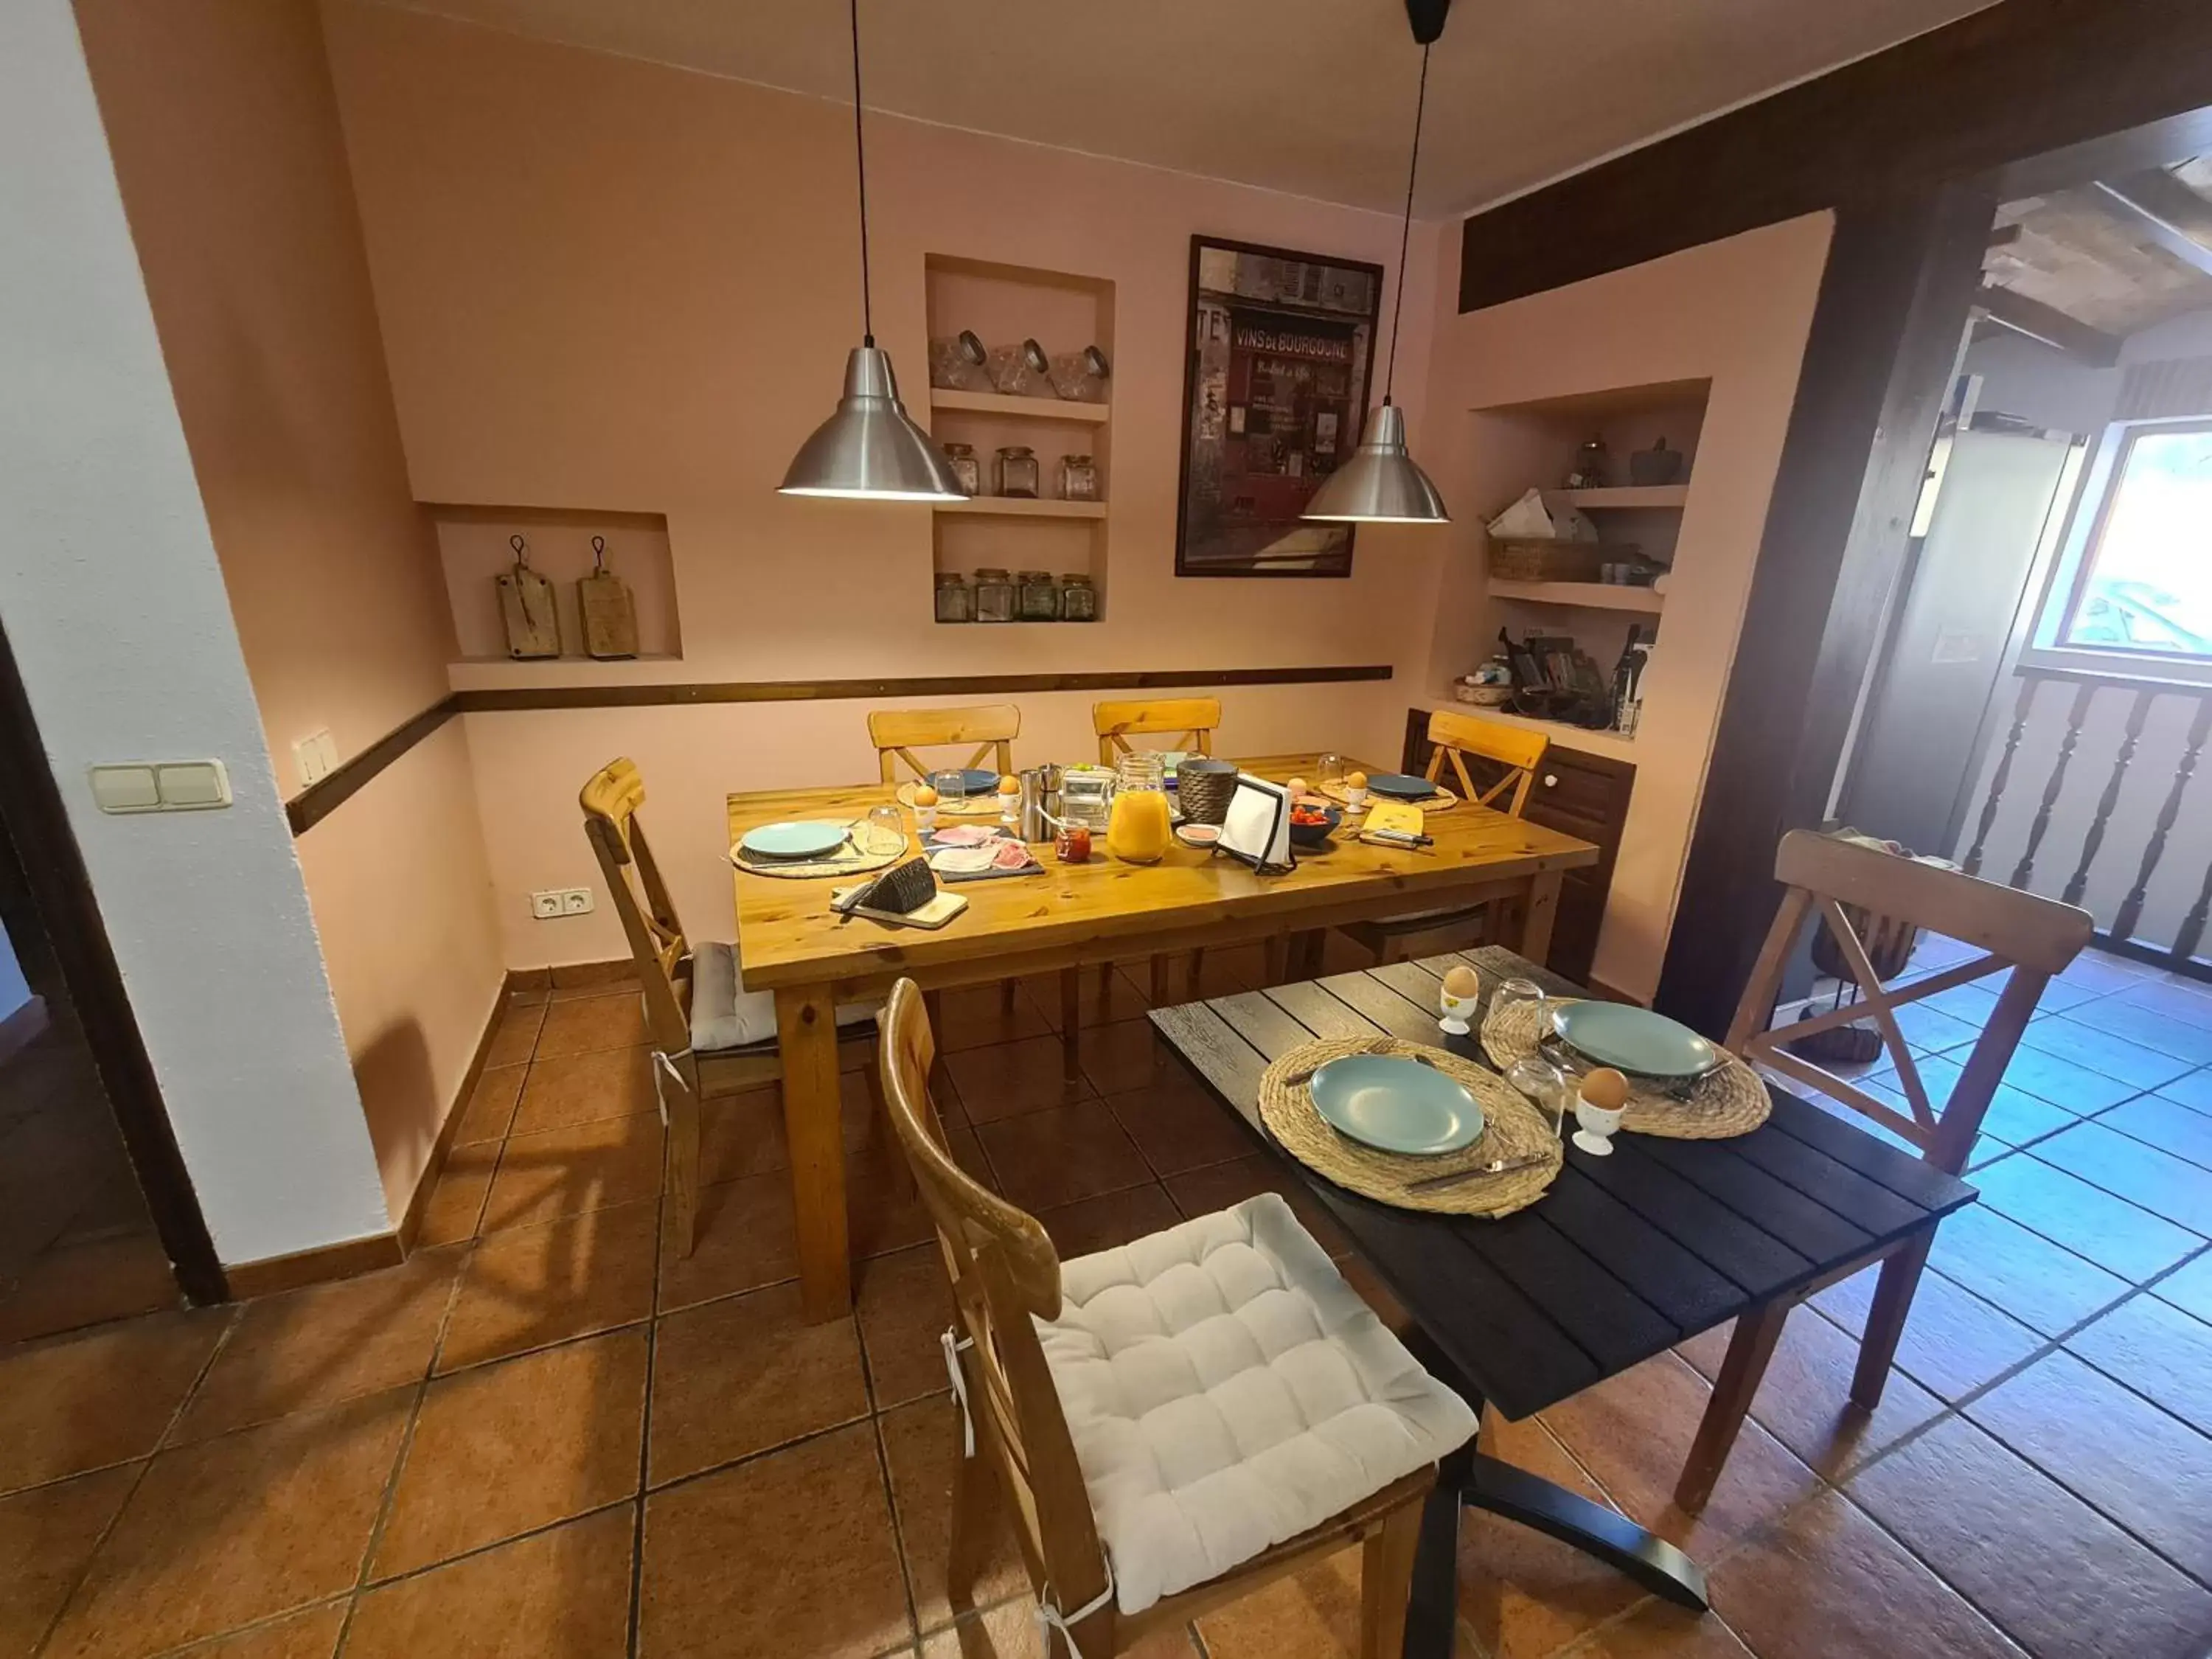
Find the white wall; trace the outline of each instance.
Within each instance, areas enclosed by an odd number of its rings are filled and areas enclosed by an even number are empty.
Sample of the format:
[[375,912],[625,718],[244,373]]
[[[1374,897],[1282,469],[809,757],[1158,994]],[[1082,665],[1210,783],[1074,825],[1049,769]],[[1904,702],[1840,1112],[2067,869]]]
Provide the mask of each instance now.
[[[0,607],[171,1119],[220,1256],[228,1263],[262,1259],[386,1230],[389,1218],[301,877],[127,228],[68,0],[10,0],[0,15]],[[97,761],[216,756],[228,766],[237,805],[224,811],[110,817],[92,806],[84,769]]]
[[0,1019],[3,1019],[29,1001],[32,994],[13,947],[4,933],[0,933]]

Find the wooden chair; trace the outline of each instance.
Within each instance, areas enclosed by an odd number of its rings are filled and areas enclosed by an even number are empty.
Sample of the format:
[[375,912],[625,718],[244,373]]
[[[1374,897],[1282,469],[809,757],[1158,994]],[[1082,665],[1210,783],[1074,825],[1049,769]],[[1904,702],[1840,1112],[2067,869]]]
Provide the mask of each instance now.
[[[949,708],[871,711],[866,718],[870,737],[878,753],[880,781],[887,785],[900,781],[899,767],[902,762],[915,781],[926,781],[933,771],[944,769],[914,753],[915,750],[975,744],[972,753],[956,764],[962,769],[977,769],[988,757],[1001,778],[1013,773],[1012,742],[1020,732],[1020,710],[1015,705],[983,705]],[[1017,1005],[1018,989],[1014,980],[1001,982],[1002,1009],[1010,1014]],[[941,1018],[938,993],[930,993],[929,1004],[933,1018]]]
[[1020,711],[1013,704],[872,711],[867,717],[868,732],[878,754],[881,782],[899,782],[898,766],[902,761],[917,780],[925,779],[936,768],[913,752],[917,749],[974,744],[973,753],[957,764],[965,769],[980,767],[988,757],[1001,777],[1012,772],[1012,742],[1020,732]]
[[[624,757],[595,773],[579,793],[586,834],[629,943],[642,992],[655,1085],[664,1124],[664,1237],[680,1255],[690,1255],[695,1239],[698,1200],[702,1102],[781,1079],[772,996],[744,991],[734,950],[717,943],[693,946],[684,933],[638,816],[646,792],[635,763]],[[838,1010],[841,1036],[866,1040],[874,1010],[857,1005]],[[732,1033],[749,1040],[719,1045],[716,1036]]]
[[[1094,703],[1092,714],[1100,763],[1110,766],[1136,748],[1127,740],[1132,735],[1168,738],[1157,746],[1211,757],[1222,711],[1218,698],[1104,701]],[[1168,957],[1157,955],[1150,958],[1151,997],[1157,1006],[1168,1000]],[[1191,994],[1195,997],[1203,959],[1203,948],[1188,951],[1186,961]],[[1064,987],[1063,1001],[1073,1018],[1074,981],[1071,977]],[[1102,964],[1101,994],[1106,994],[1114,964]]]
[[[1921,1148],[1924,1161],[1954,1176],[1964,1171],[1987,1109],[2050,977],[2063,969],[2090,939],[2094,921],[2087,912],[2062,902],[1802,829],[1782,839],[1775,873],[1787,890],[1732,1023],[1725,1046],[1741,1057],[1830,1097]],[[1678,1505],[1694,1511],[1710,1497],[1792,1306],[1824,1285],[1882,1261],[1851,1388],[1851,1399],[1868,1411],[1878,1405],[1936,1231],[1930,1228],[1739,1321],[1675,1492]],[[1940,1108],[1933,1100],[1897,1022],[1896,1009],[2009,968],[2009,975],[1958,1080]],[[1768,1030],[1782,979],[1807,916],[1817,913],[1862,990],[1862,1000],[1781,1028]],[[1870,1016],[1892,1060],[1910,1112],[1901,1112],[1783,1045]],[[1976,945],[1983,954],[1893,989],[1884,988],[1864,940],[1900,922]]]
[[997,1512],[1009,1516],[1035,1595],[1066,1620],[1065,1634],[1086,1659],[1105,1659],[1358,1542],[1363,1546],[1361,1649],[1363,1659],[1397,1659],[1423,1501],[1435,1483],[1431,1468],[1399,1479],[1327,1522],[1270,1548],[1215,1579],[1163,1598],[1133,1616],[1120,1613],[1073,1438],[1033,1317],[1052,1320],[1062,1314],[1060,1260],[1041,1224],[982,1186],[952,1161],[929,1087],[935,1041],[913,982],[895,985],[883,1017],[882,1083],[891,1121],[932,1218],[957,1314],[945,1341],[955,1353],[973,1438],[955,1474],[947,1571],[953,1605],[965,1607],[992,1540],[989,1524]]
[[[1548,746],[1547,736],[1444,708],[1432,713],[1426,733],[1433,750],[1425,775],[1428,780],[1456,789],[1465,801],[1522,817],[1536,773]],[[1380,965],[1472,948],[1489,942],[1490,905],[1486,905],[1348,924],[1340,931],[1371,952]],[[1469,769],[1470,757],[1482,773],[1496,772],[1485,786]],[[1453,775],[1448,781],[1443,775],[1448,763]]]

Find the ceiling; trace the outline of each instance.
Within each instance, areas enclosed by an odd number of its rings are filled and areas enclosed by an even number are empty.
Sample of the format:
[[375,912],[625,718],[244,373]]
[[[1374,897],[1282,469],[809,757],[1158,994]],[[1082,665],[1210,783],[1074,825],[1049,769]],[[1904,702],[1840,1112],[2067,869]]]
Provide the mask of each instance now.
[[[861,17],[867,106],[921,119],[1391,212],[1402,205],[1419,56],[1400,0],[865,0]],[[1983,0],[1462,0],[1433,53],[1417,213],[1438,217],[1470,210],[1981,9]],[[549,40],[850,101],[848,10],[836,0],[387,0]]]
[[2007,203],[1996,216],[2001,236],[1984,258],[1986,281],[2117,341],[2183,313],[2212,308],[2212,158],[2199,158],[2172,166]]

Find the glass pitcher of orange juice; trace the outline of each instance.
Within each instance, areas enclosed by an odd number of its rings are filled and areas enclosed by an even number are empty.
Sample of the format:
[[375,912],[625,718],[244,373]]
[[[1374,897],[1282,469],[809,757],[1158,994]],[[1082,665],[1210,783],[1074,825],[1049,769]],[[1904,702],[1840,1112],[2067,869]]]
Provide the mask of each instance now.
[[1157,752],[1134,751],[1122,756],[1117,763],[1115,793],[1110,805],[1105,849],[1114,859],[1146,865],[1161,860],[1170,846],[1172,832],[1170,809],[1164,787],[1163,759]]

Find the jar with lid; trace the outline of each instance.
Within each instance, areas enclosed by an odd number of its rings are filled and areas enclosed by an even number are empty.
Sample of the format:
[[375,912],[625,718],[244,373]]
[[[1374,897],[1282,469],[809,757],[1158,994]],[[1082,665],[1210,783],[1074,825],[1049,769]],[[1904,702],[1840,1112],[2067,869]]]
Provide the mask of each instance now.
[[1060,619],[1071,622],[1092,622],[1097,618],[1097,593],[1091,576],[1086,573],[1067,573],[1061,577]]
[[1068,454],[1061,456],[1059,466],[1059,487],[1061,498],[1072,501],[1096,501],[1098,498],[1097,472],[1093,459],[1090,454]]
[[971,497],[981,494],[980,464],[971,444],[948,441],[941,447],[963,490]]
[[967,623],[974,620],[973,593],[963,576],[957,572],[938,572],[935,576],[934,617],[938,623]]
[[1018,604],[1020,619],[1024,622],[1048,622],[1059,620],[1060,613],[1060,590],[1050,572],[1040,570],[1025,570],[1021,574]]
[[995,476],[996,493],[999,496],[1035,499],[1038,496],[1039,476],[1038,465],[1030,447],[1016,445],[1001,447],[996,453]]
[[974,592],[974,620],[984,623],[1009,623],[1016,619],[1016,587],[1007,570],[997,568],[980,568],[975,573]]

